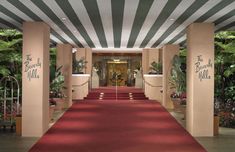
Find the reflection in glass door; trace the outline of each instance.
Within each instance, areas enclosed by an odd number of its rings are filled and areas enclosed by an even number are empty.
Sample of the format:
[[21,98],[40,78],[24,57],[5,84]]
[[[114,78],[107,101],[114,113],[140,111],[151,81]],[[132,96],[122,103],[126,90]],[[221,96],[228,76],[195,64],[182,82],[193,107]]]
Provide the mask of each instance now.
[[142,55],[141,53],[93,53],[92,58],[92,63],[93,67],[97,70],[97,73],[99,77],[99,85],[102,86],[115,86],[116,84],[115,78],[117,75],[118,81],[117,85],[122,86],[134,86],[135,84],[135,79],[134,75],[136,69],[140,69],[141,65]]
[[127,65],[127,61],[108,61],[108,67],[107,65],[108,71],[107,69],[108,73],[108,86],[116,86],[114,85],[121,86],[126,86],[127,84],[127,72],[128,68]]

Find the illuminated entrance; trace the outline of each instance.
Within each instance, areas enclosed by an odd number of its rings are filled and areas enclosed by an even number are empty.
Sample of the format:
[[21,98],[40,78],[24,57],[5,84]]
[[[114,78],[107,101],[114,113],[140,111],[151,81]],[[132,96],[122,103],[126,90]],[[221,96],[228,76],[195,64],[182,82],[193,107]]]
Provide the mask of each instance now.
[[140,69],[141,65],[142,54],[140,53],[93,53],[93,57],[92,58],[93,62],[93,66],[97,69],[97,72],[99,76],[99,82],[100,86],[134,86],[135,84],[135,71]]
[[108,63],[107,69],[108,73],[108,86],[123,86],[127,85],[127,81],[128,77],[127,72],[128,74],[128,62],[126,61],[121,61],[118,59],[113,60],[115,61],[110,61],[106,62]]

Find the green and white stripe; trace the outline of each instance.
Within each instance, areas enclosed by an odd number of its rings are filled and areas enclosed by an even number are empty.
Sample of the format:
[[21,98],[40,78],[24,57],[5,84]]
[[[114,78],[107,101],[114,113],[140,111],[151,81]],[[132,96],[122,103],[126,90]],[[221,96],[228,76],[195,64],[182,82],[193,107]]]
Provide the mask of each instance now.
[[21,31],[22,29],[22,23],[26,21],[45,21],[51,28],[51,35],[50,37],[53,43],[69,43],[78,47],[105,48],[128,48],[159,47],[165,44],[173,44],[184,43],[186,38],[185,30],[188,25],[194,22],[213,22],[215,25],[215,32],[223,30],[235,30],[235,0],[1,0],[0,7],[0,28],[15,28]]

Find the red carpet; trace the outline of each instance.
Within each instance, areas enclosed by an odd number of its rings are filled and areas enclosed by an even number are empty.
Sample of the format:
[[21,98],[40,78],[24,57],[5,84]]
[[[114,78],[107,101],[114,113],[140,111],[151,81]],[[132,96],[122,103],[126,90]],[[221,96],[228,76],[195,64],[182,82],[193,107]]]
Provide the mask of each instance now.
[[73,105],[59,120],[30,150],[30,152],[205,152],[204,148],[185,130],[177,122],[159,103],[147,100],[143,101],[139,100],[88,100],[75,103]]

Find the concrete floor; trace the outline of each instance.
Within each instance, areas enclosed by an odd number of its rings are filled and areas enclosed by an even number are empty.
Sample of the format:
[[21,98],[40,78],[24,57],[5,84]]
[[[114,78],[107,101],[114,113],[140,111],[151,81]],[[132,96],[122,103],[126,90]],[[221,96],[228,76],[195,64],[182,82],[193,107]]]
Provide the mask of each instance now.
[[32,145],[39,139],[37,138],[21,137],[16,135],[14,135],[16,134],[11,132],[7,130],[5,132],[1,131],[0,134],[0,151],[3,152],[27,152]]
[[[219,130],[219,134],[218,136],[210,137],[196,137],[195,139],[209,152],[234,152],[235,150],[235,129],[227,128],[220,127]],[[170,111],[170,112],[183,127],[185,128],[185,120],[182,120],[183,116],[183,114],[176,113],[172,111]]]
[[206,151],[213,152],[234,152],[235,150],[235,129],[225,128],[220,127],[219,132],[220,132],[218,136],[212,137],[197,137],[196,140],[208,150]]
[[[219,135],[215,137],[197,137],[196,140],[209,152],[234,152],[235,150],[235,129],[223,128],[221,127],[219,131],[220,131]],[[5,131],[0,130],[0,152],[27,152],[32,146],[39,138],[24,137],[18,136],[14,133],[13,133],[8,129]],[[170,113],[174,116],[181,125],[185,127],[185,120],[182,120],[182,114],[176,113],[175,113],[171,111]],[[54,118],[56,120],[64,113],[62,112],[59,112],[55,113]],[[54,123],[50,124],[53,125],[53,124]]]
[[[1,128],[0,131],[0,152],[26,152],[36,143],[39,138],[37,137],[22,137],[16,134],[9,129],[11,128],[6,128],[6,129],[4,132]],[[64,111],[55,111],[53,115],[53,119],[50,124],[50,127],[63,115]]]

